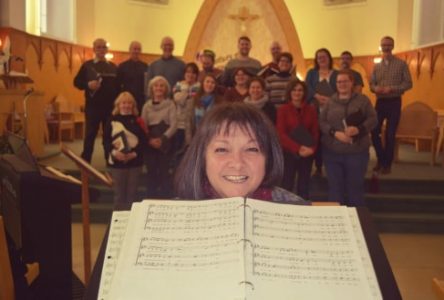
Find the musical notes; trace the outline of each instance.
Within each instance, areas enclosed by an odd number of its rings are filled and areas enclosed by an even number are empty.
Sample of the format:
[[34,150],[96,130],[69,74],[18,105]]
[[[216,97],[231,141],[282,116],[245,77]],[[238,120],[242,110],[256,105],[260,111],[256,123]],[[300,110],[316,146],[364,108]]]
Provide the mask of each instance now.
[[[308,207],[274,204],[269,202],[238,198],[203,201],[164,201],[151,200],[133,204],[126,230],[119,224],[112,224],[105,261],[114,257],[113,250],[123,244],[114,275],[112,264],[103,269],[101,286],[111,286],[110,299],[311,299],[382,299],[368,254],[356,214],[350,213],[346,207]],[[119,231],[126,231],[124,240],[115,233]]]
[[98,295],[98,300],[104,300],[108,299],[114,273],[122,244],[125,234],[128,222],[130,211],[114,211],[111,220],[111,225],[108,237],[107,247],[105,252],[105,256],[103,265],[101,278]]
[[[129,236],[124,241],[125,246],[118,264],[119,273],[113,281],[112,295],[116,299],[211,299],[227,299],[233,295],[242,295],[242,288],[237,285],[242,279],[243,244],[239,242],[243,237],[243,211],[238,208],[240,199],[221,199],[212,201],[145,201],[137,205],[137,209],[132,208],[128,230]],[[148,283],[150,287],[151,296],[136,292],[139,287],[142,291]],[[165,297],[165,289],[170,293],[177,293],[177,297]],[[220,298],[214,297],[214,291],[218,291]],[[177,286],[181,287],[175,292]],[[172,289],[167,288],[171,284]]]
[[[363,267],[361,255],[368,258],[368,252],[360,252],[352,228],[349,213],[347,207],[299,207],[279,206],[261,202],[255,202],[249,205],[253,208],[249,216],[251,219],[249,231],[251,235],[248,239],[252,241],[250,264],[251,274],[249,280],[255,284],[255,292],[262,294],[263,300],[275,296],[269,292],[278,281],[284,292],[282,298],[294,298],[304,295],[304,290],[310,287],[310,299],[320,299],[335,298],[331,295],[337,293],[343,299],[367,299],[362,295],[371,293]],[[370,299],[382,299],[381,295],[374,292]],[[370,270],[373,270],[370,262]]]

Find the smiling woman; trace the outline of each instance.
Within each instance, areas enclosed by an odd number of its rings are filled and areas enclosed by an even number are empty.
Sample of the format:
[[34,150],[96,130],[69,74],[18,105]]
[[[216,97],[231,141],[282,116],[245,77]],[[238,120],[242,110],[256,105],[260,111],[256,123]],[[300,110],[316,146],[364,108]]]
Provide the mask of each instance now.
[[289,202],[297,204],[310,204],[301,198],[276,186],[280,183],[283,171],[283,157],[279,142],[273,126],[261,111],[254,107],[243,103],[235,103],[217,106],[204,117],[196,133],[184,158],[176,173],[175,180],[176,195],[183,199],[209,199],[229,197],[248,197],[270,201]]

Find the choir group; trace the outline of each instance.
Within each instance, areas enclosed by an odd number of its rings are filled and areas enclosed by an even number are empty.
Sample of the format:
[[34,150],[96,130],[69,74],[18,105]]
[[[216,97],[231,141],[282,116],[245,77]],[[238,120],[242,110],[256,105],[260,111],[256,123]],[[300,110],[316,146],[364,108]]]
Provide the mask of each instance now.
[[[196,188],[205,192],[208,198],[228,196],[212,180],[214,173],[208,173],[210,162],[221,161],[239,139],[245,140],[247,159],[239,156],[239,169],[256,151],[268,158],[267,147],[259,143],[261,132],[257,123],[248,121],[243,122],[236,118],[252,118],[251,109],[259,111],[263,122],[270,125],[280,145],[283,166],[282,179],[272,183],[310,200],[309,188],[313,165],[315,165],[314,176],[323,176],[323,165],[326,172],[329,187],[328,200],[352,206],[364,205],[364,180],[369,160],[369,148],[373,142],[378,161],[373,170],[382,174],[390,174],[393,157],[394,137],[399,120],[402,94],[413,86],[406,63],[392,55],[395,40],[388,36],[381,38],[382,62],[375,65],[369,84],[377,99],[375,108],[361,91],[364,84],[361,74],[351,69],[353,57],[348,50],[340,55],[341,70],[334,69],[332,57],[328,49],[322,48],[315,52],[314,67],[308,71],[304,80],[297,78],[292,53],[282,51],[279,42],[272,42],[270,49],[273,60],[265,66],[249,55],[252,45],[247,35],[238,38],[238,56],[228,61],[223,70],[215,67],[215,51],[204,49],[198,56],[198,65],[194,62],[186,63],[174,56],[174,40],[167,36],[161,41],[162,57],[148,65],[139,58],[143,47],[139,42],[131,42],[129,49],[129,59],[116,66],[105,58],[108,43],[103,39],[96,39],[93,44],[95,57],[83,64],[74,79],[74,85],[85,92],[86,131],[82,156],[87,161],[91,161],[95,139],[100,125],[103,129],[103,143],[106,161],[115,183],[115,203],[130,203],[136,200],[140,176],[144,164],[147,174],[146,197],[154,199],[167,199],[187,195],[180,192],[187,189],[181,182],[202,185]],[[233,174],[222,178],[231,190],[253,178],[254,174],[243,176]],[[190,164],[190,157],[203,160],[203,164],[192,162],[197,167],[206,168],[206,175],[196,183],[183,177],[202,176],[204,168],[196,175]],[[205,130],[210,130],[212,135],[224,134],[234,139],[227,142],[221,137],[220,147],[212,148],[211,138]],[[266,178],[262,178],[256,187],[239,196],[250,196],[266,187]],[[237,136],[229,132],[231,116],[235,119]],[[218,132],[211,131],[213,123],[222,120],[222,115],[228,118],[216,128]],[[189,146],[198,140],[208,148],[202,150],[200,145]],[[386,128],[384,138],[380,134],[384,119]],[[175,192],[173,188],[173,176],[180,164],[175,180]],[[207,115],[216,109],[220,117]],[[245,134],[253,139],[255,147],[251,146]],[[196,156],[192,152],[199,149],[203,157]],[[212,189],[208,193],[208,182]]]

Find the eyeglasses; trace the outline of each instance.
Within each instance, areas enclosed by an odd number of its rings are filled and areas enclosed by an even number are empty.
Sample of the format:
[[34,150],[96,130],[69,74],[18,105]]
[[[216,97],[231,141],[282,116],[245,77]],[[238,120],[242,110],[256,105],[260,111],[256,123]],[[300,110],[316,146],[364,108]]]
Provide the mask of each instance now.
[[341,80],[336,82],[338,83],[336,84],[342,84],[351,82],[351,80]]

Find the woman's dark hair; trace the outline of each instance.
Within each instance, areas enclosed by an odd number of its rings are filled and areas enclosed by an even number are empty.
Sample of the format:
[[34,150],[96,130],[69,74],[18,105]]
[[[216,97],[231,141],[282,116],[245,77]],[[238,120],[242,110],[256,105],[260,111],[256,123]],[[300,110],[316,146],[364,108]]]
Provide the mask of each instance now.
[[291,53],[289,52],[283,52],[279,55],[278,60],[278,61],[283,57],[287,58],[291,64],[292,62],[293,64],[293,57]]
[[314,64],[315,62],[315,69],[319,70],[320,67],[319,66],[317,59],[318,54],[321,52],[322,52],[326,53],[329,59],[329,69],[331,70],[333,67],[333,60],[332,56],[330,52],[327,48],[319,48],[315,53]]
[[308,89],[306,83],[296,78],[296,79],[291,80],[287,85],[285,95],[285,100],[286,102],[290,102],[291,100],[291,93],[294,88],[298,85],[301,85],[303,88],[304,95],[303,96],[304,101],[306,100]]
[[235,68],[232,74],[232,79],[235,84],[235,77],[239,71],[242,71],[246,76],[251,77],[251,75],[246,68],[242,67],[239,67]]
[[193,73],[197,75],[198,77],[199,72],[199,68],[196,63],[192,62],[191,63],[187,63],[185,66],[184,70],[184,74],[190,69],[192,72]]
[[255,82],[259,82],[262,87],[262,88],[265,92],[266,86],[265,80],[260,77],[256,76],[254,77],[253,77],[249,79],[247,84],[248,88],[249,88],[252,83]]
[[217,78],[211,73],[207,73],[202,79],[201,83],[200,81],[200,86],[199,90],[195,96],[194,101],[194,106],[196,107],[200,107],[202,106],[200,102],[201,98],[205,95],[204,86],[203,84],[206,78],[209,77],[213,79],[215,83],[215,87],[212,94],[215,95],[216,95],[217,91]]
[[279,140],[273,125],[261,111],[253,106],[243,103],[230,103],[220,105],[215,107],[206,114],[198,127],[195,135],[175,174],[174,184],[176,194],[179,198],[186,199],[204,199],[206,196],[204,192],[204,186],[208,181],[206,174],[206,163],[205,158],[208,145],[214,136],[218,135],[223,129],[226,135],[237,126],[243,131],[255,136],[261,151],[265,155],[266,165],[265,175],[261,186],[268,187],[272,187],[280,183],[283,173],[283,155]]

